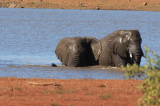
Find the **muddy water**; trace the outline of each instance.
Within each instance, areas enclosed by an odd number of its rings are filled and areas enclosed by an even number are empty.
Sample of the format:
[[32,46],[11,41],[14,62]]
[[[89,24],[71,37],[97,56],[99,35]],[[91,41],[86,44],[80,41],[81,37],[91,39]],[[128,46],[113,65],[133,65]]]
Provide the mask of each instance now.
[[[117,11],[95,10],[66,10],[44,9],[16,9],[0,8],[0,77],[17,77],[32,78],[36,77],[41,78],[48,78],[65,79],[69,78],[76,79],[80,78],[95,79],[122,79],[124,78],[120,71],[115,70],[108,68],[103,69],[101,68],[97,69],[91,68],[86,69],[56,68],[50,68],[51,63],[61,64],[57,58],[54,52],[57,44],[59,40],[65,37],[86,36],[90,36],[95,37],[99,39],[112,32],[116,30],[123,29],[137,29],[140,31],[143,42],[141,43],[144,51],[144,45],[148,45],[151,49],[155,51],[159,54],[160,52],[160,30],[159,32],[160,24],[160,12],[128,11]],[[141,65],[145,65],[145,61],[143,57]]]

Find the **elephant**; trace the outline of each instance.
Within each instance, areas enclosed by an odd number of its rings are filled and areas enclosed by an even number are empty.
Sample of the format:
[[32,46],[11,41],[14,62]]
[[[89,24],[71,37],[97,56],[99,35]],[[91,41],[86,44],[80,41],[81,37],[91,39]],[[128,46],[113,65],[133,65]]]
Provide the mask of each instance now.
[[97,38],[91,37],[82,37],[64,38],[60,40],[57,46],[55,51],[56,55],[58,58],[62,63],[62,65],[73,67],[80,67],[97,65],[106,66],[116,67],[125,66],[128,64],[132,65],[135,64],[140,65],[141,60],[142,56],[144,56],[141,46],[142,40],[140,34],[138,30],[117,30],[110,34],[99,40]]

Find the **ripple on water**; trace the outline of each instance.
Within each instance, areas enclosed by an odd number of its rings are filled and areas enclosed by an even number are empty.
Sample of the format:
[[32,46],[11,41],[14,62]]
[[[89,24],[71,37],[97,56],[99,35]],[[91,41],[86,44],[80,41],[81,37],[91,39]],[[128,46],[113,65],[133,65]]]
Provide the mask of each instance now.
[[[124,79],[123,75],[118,71],[112,70],[105,71],[105,69],[83,69],[75,68],[71,69],[67,68],[56,68],[50,67],[51,63],[61,64],[57,58],[54,52],[59,40],[65,37],[88,36],[95,37],[99,39],[116,30],[125,29],[139,29],[143,41],[142,44],[143,51],[146,44],[153,50],[160,54],[159,30],[160,24],[160,12],[134,11],[124,11],[102,10],[70,10],[48,9],[15,9],[1,8],[0,11],[0,19],[0,56],[0,77],[20,77],[31,78],[35,77],[44,78],[50,78],[63,79],[72,78],[76,79],[80,78],[97,79]],[[145,64],[145,60],[146,59],[142,58],[141,66]]]

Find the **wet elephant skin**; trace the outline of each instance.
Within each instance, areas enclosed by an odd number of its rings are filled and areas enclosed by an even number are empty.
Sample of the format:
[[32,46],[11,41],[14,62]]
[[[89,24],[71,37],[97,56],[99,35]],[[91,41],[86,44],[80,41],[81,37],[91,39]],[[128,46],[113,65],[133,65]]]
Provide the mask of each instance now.
[[119,67],[123,65],[124,66],[128,64],[136,64],[140,65],[141,59],[142,55],[143,57],[143,52],[141,48],[142,39],[138,30],[119,30],[110,34],[99,40],[95,38],[91,37],[83,37],[65,38],[61,39],[58,44],[55,51],[56,55],[58,58],[62,63],[62,65],[74,67],[93,66],[93,65],[112,66],[114,66]]

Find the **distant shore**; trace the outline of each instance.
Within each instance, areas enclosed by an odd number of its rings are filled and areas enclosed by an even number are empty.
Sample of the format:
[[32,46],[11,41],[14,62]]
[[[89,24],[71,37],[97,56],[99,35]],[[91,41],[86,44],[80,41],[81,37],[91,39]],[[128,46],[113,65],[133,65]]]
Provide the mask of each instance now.
[[160,1],[158,0],[1,0],[0,3],[0,7],[3,8],[38,8],[55,9],[84,9],[101,10],[125,10],[148,11],[160,11]]

